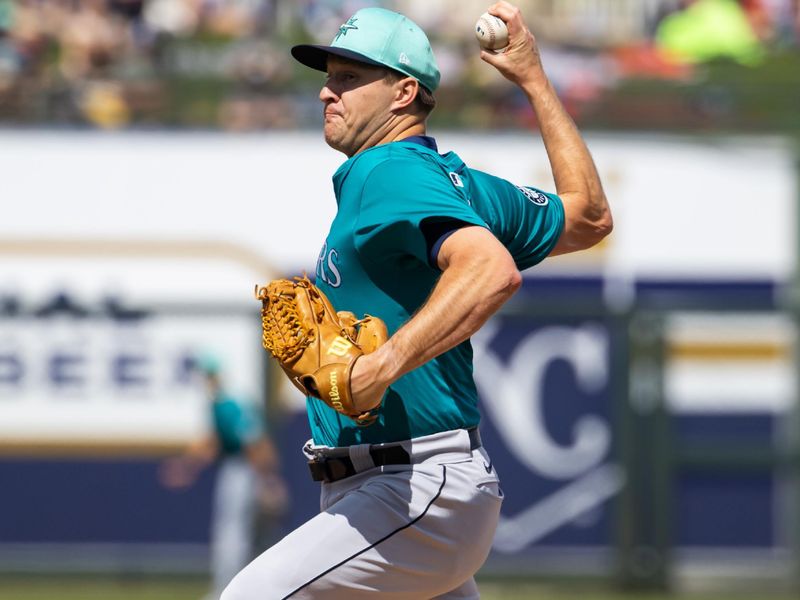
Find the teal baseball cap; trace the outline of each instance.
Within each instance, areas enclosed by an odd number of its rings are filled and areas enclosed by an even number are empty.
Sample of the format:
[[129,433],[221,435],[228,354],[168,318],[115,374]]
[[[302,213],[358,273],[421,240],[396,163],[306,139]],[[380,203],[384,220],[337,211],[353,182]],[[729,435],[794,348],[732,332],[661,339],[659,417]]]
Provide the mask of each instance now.
[[323,72],[327,71],[327,58],[331,54],[366,64],[387,67],[418,80],[420,84],[432,92],[438,87],[440,75],[428,37],[418,25],[404,15],[381,8],[365,8],[358,11],[341,26],[330,46],[302,44],[294,46],[291,50],[292,56],[301,63],[309,67]]
[[222,369],[222,362],[219,356],[211,352],[205,351],[200,353],[199,353],[193,357],[193,366],[200,372],[211,375],[219,375]]

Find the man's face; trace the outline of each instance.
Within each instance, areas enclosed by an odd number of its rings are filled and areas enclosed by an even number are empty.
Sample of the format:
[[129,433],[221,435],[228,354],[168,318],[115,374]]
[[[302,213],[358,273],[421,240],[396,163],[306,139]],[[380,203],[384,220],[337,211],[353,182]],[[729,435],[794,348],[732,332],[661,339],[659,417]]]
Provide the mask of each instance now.
[[391,115],[390,107],[393,99],[393,86],[385,80],[386,71],[382,68],[346,60],[330,55],[327,64],[327,78],[319,96],[324,105],[324,137],[329,146],[344,153],[349,157],[366,148],[376,144],[386,126]]

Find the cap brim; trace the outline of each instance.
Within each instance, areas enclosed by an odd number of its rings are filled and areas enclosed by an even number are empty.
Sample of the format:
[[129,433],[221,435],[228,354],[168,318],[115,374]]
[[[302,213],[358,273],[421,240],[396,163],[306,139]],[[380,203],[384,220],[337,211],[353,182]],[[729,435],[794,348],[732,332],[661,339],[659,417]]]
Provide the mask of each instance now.
[[291,48],[291,54],[297,61],[306,66],[319,71],[327,72],[327,59],[331,54],[355,61],[371,65],[384,67],[385,65],[356,52],[342,48],[329,46],[301,44]]

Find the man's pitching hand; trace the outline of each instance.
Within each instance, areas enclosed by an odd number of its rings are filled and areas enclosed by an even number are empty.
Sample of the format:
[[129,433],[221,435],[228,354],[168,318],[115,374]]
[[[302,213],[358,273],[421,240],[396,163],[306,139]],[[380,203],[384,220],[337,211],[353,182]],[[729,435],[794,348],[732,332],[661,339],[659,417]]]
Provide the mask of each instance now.
[[350,387],[354,406],[360,411],[367,412],[379,406],[389,385],[381,376],[385,371],[380,364],[381,353],[380,349],[375,352],[361,356],[356,361],[351,372]]
[[481,59],[498,69],[502,75],[519,86],[532,79],[542,76],[543,72],[538,48],[534,37],[524,22],[522,14],[519,8],[505,1],[500,1],[489,7],[487,11],[505,22],[509,33],[509,44],[504,51],[497,54],[483,50],[480,55]]

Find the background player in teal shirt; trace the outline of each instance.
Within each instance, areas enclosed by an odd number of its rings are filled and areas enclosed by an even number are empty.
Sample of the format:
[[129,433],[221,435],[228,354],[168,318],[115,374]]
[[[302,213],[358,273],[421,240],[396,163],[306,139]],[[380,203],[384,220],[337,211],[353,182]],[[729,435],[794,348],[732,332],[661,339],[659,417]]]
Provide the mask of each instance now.
[[537,115],[556,185],[556,195],[518,186],[469,168],[453,153],[441,155],[424,127],[440,77],[427,37],[410,19],[380,8],[362,9],[342,24],[330,46],[297,45],[291,52],[299,62],[328,74],[319,96],[324,106],[325,142],[349,157],[333,177],[338,210],[317,262],[317,282],[337,309],[376,315],[386,322],[391,337],[385,345],[356,361],[350,380],[358,411],[373,410],[378,419],[364,428],[313,398],[307,400],[312,436],[305,448],[315,479],[322,480],[321,512],[248,565],[223,593],[223,600],[275,598],[479,598],[473,575],[489,553],[502,499],[498,478],[476,432],[479,420],[469,338],[521,286],[520,271],[551,255],[589,248],[611,231],[611,215],[593,161],[577,129],[556,96],[542,68],[534,39],[515,6],[501,1],[488,9],[508,24],[510,44],[502,54],[481,53],[481,58],[521,88]]
[[288,502],[286,487],[280,475],[277,452],[267,432],[263,412],[253,403],[233,395],[222,386],[221,362],[214,356],[206,354],[196,358],[194,367],[204,386],[210,405],[210,430],[187,446],[182,454],[168,459],[161,465],[159,476],[164,485],[175,490],[192,485],[203,470],[212,464],[216,466],[209,537],[211,590],[207,598],[218,598],[233,576],[267,544],[257,537],[271,533],[263,530],[274,526],[276,518],[282,515]]

